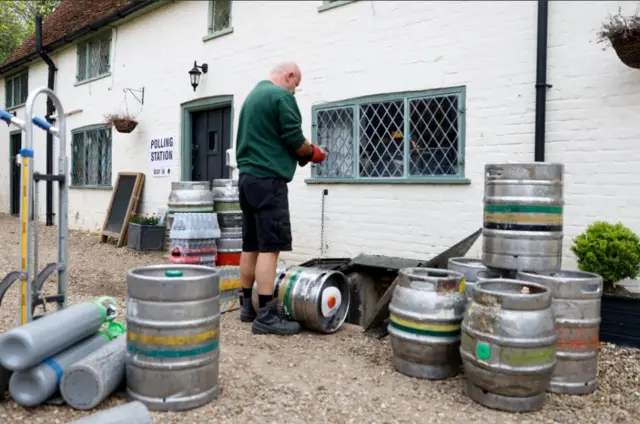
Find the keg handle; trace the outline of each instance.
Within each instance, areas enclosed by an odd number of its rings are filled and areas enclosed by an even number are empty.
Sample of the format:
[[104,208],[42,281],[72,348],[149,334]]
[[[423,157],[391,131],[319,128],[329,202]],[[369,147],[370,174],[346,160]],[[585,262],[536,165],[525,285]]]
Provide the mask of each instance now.
[[597,293],[601,291],[601,288],[599,284],[587,284],[582,287],[582,292],[585,293],[591,294],[593,293]]
[[491,167],[486,170],[487,175],[487,178],[494,178],[499,177],[503,175],[503,168],[497,167]]

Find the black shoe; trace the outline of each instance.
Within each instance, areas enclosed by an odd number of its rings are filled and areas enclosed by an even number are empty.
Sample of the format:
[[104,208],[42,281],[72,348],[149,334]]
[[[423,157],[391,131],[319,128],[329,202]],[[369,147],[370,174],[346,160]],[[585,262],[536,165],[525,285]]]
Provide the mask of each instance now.
[[245,299],[241,308],[240,316],[240,320],[243,322],[253,322],[257,315],[250,300]]
[[296,322],[287,320],[284,315],[284,311],[279,307],[277,299],[273,299],[272,301],[268,302],[266,306],[258,311],[256,318],[253,322],[252,327],[252,334],[294,335],[298,333],[302,330],[300,324]]

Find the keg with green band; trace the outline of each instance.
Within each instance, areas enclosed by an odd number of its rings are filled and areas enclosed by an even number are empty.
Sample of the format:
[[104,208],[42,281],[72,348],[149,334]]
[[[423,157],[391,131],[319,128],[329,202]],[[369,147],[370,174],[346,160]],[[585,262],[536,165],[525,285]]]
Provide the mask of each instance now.
[[563,206],[551,205],[491,204],[486,204],[484,210],[484,228],[488,229],[518,231],[536,231],[551,232],[562,231],[563,227]]
[[421,322],[411,319],[404,318],[392,313],[390,316],[389,325],[399,330],[418,335],[434,337],[454,337],[460,334],[461,327],[460,323],[431,323]]
[[301,267],[297,269],[288,271],[285,276],[278,281],[276,294],[278,292],[278,303],[283,306],[286,317],[291,320],[294,320],[293,309],[291,304],[292,296],[292,291],[303,270]]

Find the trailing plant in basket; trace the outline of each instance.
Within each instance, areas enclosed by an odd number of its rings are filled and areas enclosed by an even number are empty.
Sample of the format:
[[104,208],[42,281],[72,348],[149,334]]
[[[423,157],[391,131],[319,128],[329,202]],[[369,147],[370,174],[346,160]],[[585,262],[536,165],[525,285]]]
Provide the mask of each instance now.
[[577,236],[570,250],[576,255],[579,269],[583,271],[601,275],[605,284],[611,287],[618,281],[628,278],[635,278],[640,272],[640,238],[632,230],[620,223],[613,224],[602,221],[598,221],[591,224],[584,233]]
[[127,113],[115,113],[113,114],[108,114],[104,116],[105,122],[107,125],[111,125],[115,127],[118,132],[125,133],[130,133],[137,127],[138,123],[136,119],[131,115]]
[[610,16],[603,24],[601,29],[598,33],[598,42],[603,42],[611,45],[622,62],[629,67],[640,69],[640,17],[637,11],[633,16],[623,16],[620,6],[617,13]]
[[159,221],[159,218],[155,216],[151,216],[147,217],[143,216],[135,215],[130,218],[129,222],[132,223],[142,225],[147,225],[154,226],[158,225]]

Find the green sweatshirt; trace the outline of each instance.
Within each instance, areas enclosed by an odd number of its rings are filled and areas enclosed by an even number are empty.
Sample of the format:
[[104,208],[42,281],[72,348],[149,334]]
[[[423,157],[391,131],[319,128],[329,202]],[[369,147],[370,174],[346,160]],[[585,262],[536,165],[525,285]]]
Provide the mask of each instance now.
[[271,177],[282,178],[288,182],[293,179],[297,163],[297,156],[295,151],[303,145],[305,139],[301,127],[301,115],[294,95],[286,89],[276,86],[268,81],[260,81],[248,95],[243,104],[240,112],[236,146],[236,159],[240,174],[244,173],[259,177]]

